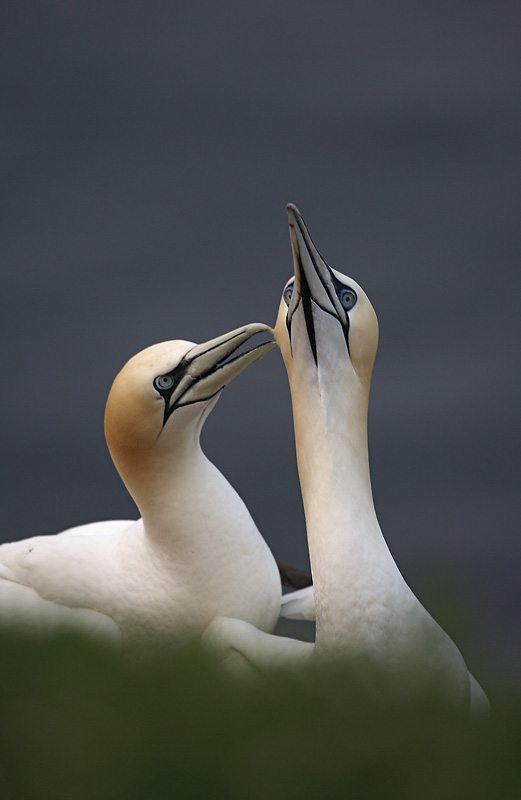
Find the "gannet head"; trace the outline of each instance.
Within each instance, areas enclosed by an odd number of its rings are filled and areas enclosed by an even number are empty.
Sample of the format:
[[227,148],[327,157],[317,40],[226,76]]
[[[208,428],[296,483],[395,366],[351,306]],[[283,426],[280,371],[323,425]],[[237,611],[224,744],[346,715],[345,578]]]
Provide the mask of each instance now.
[[357,282],[329,266],[319,253],[310,236],[300,212],[292,203],[287,208],[295,273],[284,288],[274,333],[282,353],[291,383],[297,361],[299,372],[336,374],[344,380],[357,381],[368,390],[378,342],[378,324],[375,312],[367,296]]
[[180,444],[198,437],[205,418],[217,400],[223,388],[246,367],[260,358],[274,346],[274,342],[266,342],[229,360],[239,347],[259,332],[271,331],[268,326],[253,322],[200,345],[181,340],[169,341],[153,345],[131,358],[116,377],[109,394],[105,414],[105,436],[113,459],[121,473],[122,454],[127,454],[123,461],[139,459],[139,454],[169,448],[176,442]]

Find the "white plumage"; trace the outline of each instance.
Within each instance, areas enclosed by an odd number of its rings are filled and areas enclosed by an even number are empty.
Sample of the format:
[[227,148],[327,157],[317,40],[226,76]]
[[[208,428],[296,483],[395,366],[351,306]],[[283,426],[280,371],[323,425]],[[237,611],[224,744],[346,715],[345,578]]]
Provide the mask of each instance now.
[[198,637],[216,615],[238,617],[267,632],[273,629],[279,614],[281,594],[280,578],[276,562],[240,497],[200,448],[199,437],[204,422],[226,384],[274,345],[271,341],[229,360],[225,360],[257,332],[270,330],[262,324],[250,324],[199,346],[182,340],[156,344],[133,357],[116,377],[107,402],[105,422],[106,439],[117,469],[141,512],[141,520],[111,520],[80,526],[55,535],[37,537],[0,546],[0,626],[38,633],[65,627],[78,628],[117,643],[126,652],[141,656],[150,648],[171,648],[190,637]]
[[303,607],[310,616],[314,593],[316,609],[316,642],[312,646],[264,635],[237,621],[216,620],[205,635],[204,643],[237,660],[239,652],[247,661],[265,666],[312,658],[357,657],[369,660],[405,686],[442,680],[458,700],[484,709],[489,705],[484,693],[469,673],[457,646],[426,611],[405,582],[382,536],[373,503],[367,444],[367,412],[371,375],[378,342],[377,317],[364,291],[355,281],[330,268],[319,255],[296,207],[287,206],[296,276],[285,287],[275,330],[289,378],[292,401],[297,457],[314,585],[288,601],[287,616],[294,605],[298,614]]

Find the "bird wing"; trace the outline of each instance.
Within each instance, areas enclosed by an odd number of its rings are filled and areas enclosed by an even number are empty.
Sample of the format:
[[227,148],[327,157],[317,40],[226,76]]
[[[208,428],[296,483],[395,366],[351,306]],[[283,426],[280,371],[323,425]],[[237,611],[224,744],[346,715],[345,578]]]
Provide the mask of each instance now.
[[72,585],[82,572],[87,575],[90,571],[98,570],[105,560],[98,555],[107,553],[110,547],[110,543],[124,531],[137,523],[127,520],[111,520],[73,527],[56,534],[39,536],[0,545],[0,578],[34,588],[43,597],[52,597],[58,590],[65,591],[72,590]]
[[39,636],[53,634],[59,631],[68,630],[80,631],[86,635],[105,642],[120,649],[122,645],[122,637],[120,629],[114,620],[106,615],[88,608],[67,607],[41,597],[33,588],[0,578],[0,629],[9,631]]
[[78,526],[53,535],[35,537],[0,546],[0,627],[32,633],[49,633],[62,628],[76,629],[111,642],[121,644],[121,631],[112,617],[89,607],[89,600],[101,579],[101,573],[110,568],[111,542],[135,522],[126,520],[113,520]]

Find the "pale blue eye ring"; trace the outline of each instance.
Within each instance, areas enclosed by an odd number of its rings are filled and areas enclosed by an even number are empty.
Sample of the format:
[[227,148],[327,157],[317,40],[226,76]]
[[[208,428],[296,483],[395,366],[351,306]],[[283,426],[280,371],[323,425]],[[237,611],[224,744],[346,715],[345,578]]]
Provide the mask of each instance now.
[[355,292],[351,289],[343,288],[338,293],[339,300],[344,310],[349,311],[356,304],[357,300],[357,296]]
[[154,385],[157,390],[162,391],[171,389],[174,384],[174,379],[171,375],[167,374],[159,376],[154,379]]
[[283,297],[285,302],[287,306],[289,306],[292,298],[294,287],[293,283],[286,287],[283,293]]

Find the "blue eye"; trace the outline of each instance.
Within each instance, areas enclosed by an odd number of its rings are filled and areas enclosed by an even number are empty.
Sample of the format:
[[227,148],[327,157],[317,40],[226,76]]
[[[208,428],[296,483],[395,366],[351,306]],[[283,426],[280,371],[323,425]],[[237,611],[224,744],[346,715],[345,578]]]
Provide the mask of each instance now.
[[287,306],[289,306],[293,294],[293,290],[294,288],[293,283],[292,283],[285,288],[283,295],[284,300]]
[[173,375],[167,374],[160,376],[156,377],[153,382],[156,389],[160,391],[169,390],[174,384],[174,380]]
[[351,289],[347,289],[343,288],[345,289],[341,289],[338,295],[340,302],[343,308],[348,311],[356,304],[357,300],[357,296],[355,292]]

